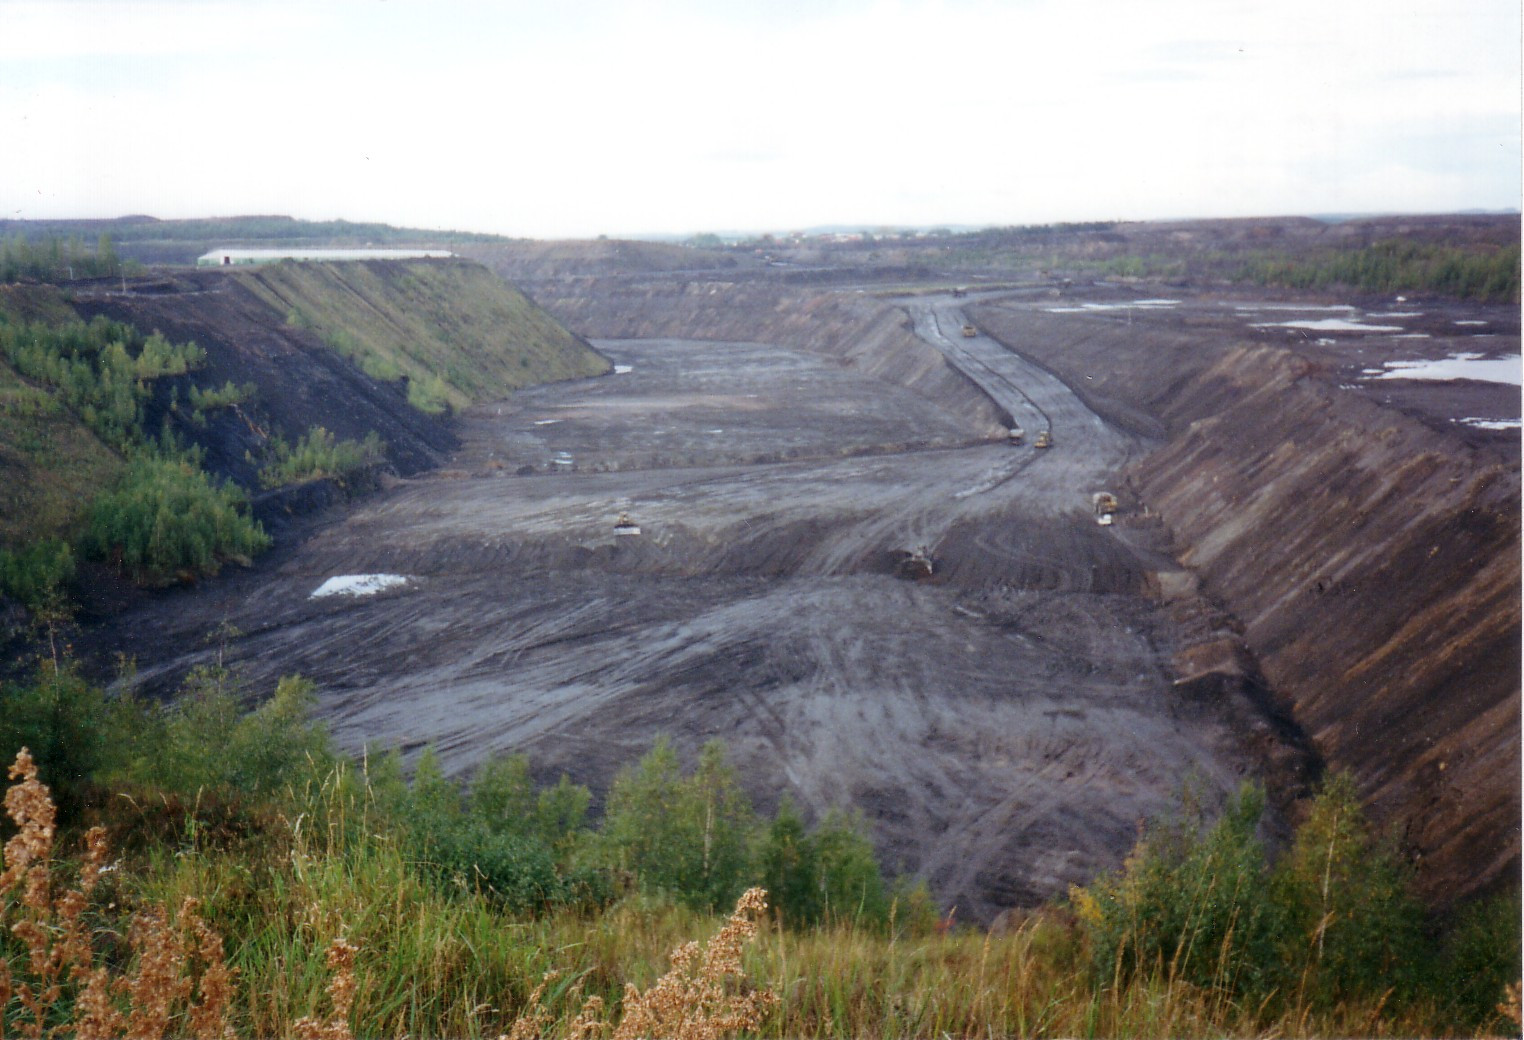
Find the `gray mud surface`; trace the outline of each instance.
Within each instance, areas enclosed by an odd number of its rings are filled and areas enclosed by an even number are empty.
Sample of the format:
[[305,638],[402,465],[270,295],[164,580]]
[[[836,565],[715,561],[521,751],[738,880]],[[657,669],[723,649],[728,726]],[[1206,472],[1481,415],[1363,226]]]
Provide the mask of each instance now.
[[[543,780],[565,773],[598,793],[662,733],[690,758],[707,739],[723,738],[756,804],[769,810],[785,790],[813,815],[839,804],[862,808],[888,871],[921,875],[962,920],[988,921],[1004,907],[1034,904],[1121,862],[1143,818],[1169,810],[1188,775],[1219,791],[1258,771],[1241,713],[1176,691],[1169,664],[1181,634],[1165,607],[1147,595],[1159,572],[1178,572],[1146,522],[1096,525],[1090,500],[1149,445],[1092,413],[1060,381],[983,337],[951,340],[964,317],[945,299],[906,304],[920,334],[961,356],[1029,434],[1017,448],[918,397],[815,356],[764,345],[664,340],[597,343],[625,373],[531,390],[466,415],[450,470],[398,483],[250,573],[151,601],[115,621],[103,638],[137,654],[144,688],[163,693],[212,652],[204,636],[225,619],[242,632],[225,650],[258,690],[295,671],[317,681],[320,713],[344,748],[434,745],[447,771],[465,774],[494,751],[524,751]],[[409,584],[365,597],[310,597],[328,577],[371,573],[405,575]],[[937,572],[922,582],[897,576],[908,551],[929,546]],[[643,529],[638,537],[615,536],[615,517],[624,510]],[[1056,446],[1034,449],[1031,434],[1049,427]]]

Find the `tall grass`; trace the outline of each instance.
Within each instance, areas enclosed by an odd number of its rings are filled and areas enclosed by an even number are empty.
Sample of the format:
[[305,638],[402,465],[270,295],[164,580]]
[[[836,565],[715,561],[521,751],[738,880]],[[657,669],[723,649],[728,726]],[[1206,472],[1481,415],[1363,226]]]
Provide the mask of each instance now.
[[[8,846],[0,890],[9,923],[31,921],[34,928],[11,928],[0,958],[7,1032],[120,1036],[140,1002],[145,1035],[207,1035],[224,1025],[240,1035],[344,1040],[350,1036],[603,1037],[668,1036],[704,1040],[738,1033],[770,1037],[1207,1036],[1398,1036],[1517,1029],[1517,988],[1512,1013],[1465,1024],[1423,992],[1398,1003],[1387,993],[1352,992],[1332,1001],[1311,998],[1313,987],[1268,997],[1236,988],[1227,974],[1192,976],[1179,957],[1132,959],[1113,951],[1111,970],[1096,972],[1097,945],[1082,918],[1061,906],[1038,910],[1002,934],[905,925],[896,906],[891,927],[839,920],[810,929],[786,928],[752,889],[727,920],[660,895],[633,893],[601,909],[553,908],[537,914],[511,913],[465,881],[454,891],[427,876],[395,832],[366,772],[340,759],[253,817],[261,822],[234,834],[193,828],[118,859],[108,874],[105,830],[92,830],[81,858],[67,864],[51,860],[52,804],[26,758],[17,762],[18,794],[6,799],[20,830]],[[56,958],[28,936],[57,937],[76,952]],[[147,805],[107,814],[114,834]]]

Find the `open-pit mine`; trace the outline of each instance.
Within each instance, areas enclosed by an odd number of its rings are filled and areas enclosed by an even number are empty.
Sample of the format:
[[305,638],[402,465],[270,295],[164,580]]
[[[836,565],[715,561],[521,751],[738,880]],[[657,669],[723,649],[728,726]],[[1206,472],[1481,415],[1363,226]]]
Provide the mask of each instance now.
[[[756,272],[536,268],[533,256],[487,258],[613,364],[610,373],[532,387],[461,412],[439,460],[344,508],[296,520],[255,568],[135,602],[89,637],[93,652],[133,654],[144,689],[170,691],[190,667],[222,652],[259,687],[294,671],[317,682],[320,714],[345,749],[433,746],[447,771],[461,776],[496,751],[526,751],[538,777],[566,775],[599,793],[662,734],[689,760],[712,737],[724,740],[756,805],[770,809],[786,791],[813,816],[839,805],[863,811],[887,872],[922,877],[960,919],[988,922],[1008,908],[1036,905],[1120,862],[1147,819],[1174,808],[1186,783],[1217,797],[1254,778],[1270,791],[1272,841],[1324,768],[1351,769],[1376,817],[1398,834],[1439,902],[1484,889],[1518,865],[1519,554],[1518,311],[1509,306],[1027,279],[962,287],[935,273],[801,285],[760,264]],[[1458,382],[1423,381],[1420,364],[1501,362],[1507,381],[1463,367]]]

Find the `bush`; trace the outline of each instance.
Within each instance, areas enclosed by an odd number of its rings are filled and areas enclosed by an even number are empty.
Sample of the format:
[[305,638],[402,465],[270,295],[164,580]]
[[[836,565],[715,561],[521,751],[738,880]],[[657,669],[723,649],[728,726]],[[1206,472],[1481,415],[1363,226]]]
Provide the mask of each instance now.
[[1460,911],[1445,934],[1433,983],[1438,1004],[1446,1010],[1447,1018],[1466,1028],[1500,1034],[1505,1025],[1498,1021],[1498,1008],[1505,986],[1517,984],[1524,969],[1520,954],[1521,901],[1517,878],[1509,889],[1478,900]]
[[1071,894],[1078,915],[1090,938],[1095,976],[1122,984],[1154,974],[1236,994],[1269,992],[1276,979],[1277,936],[1281,933],[1278,909],[1269,898],[1265,852],[1254,834],[1265,804],[1262,790],[1247,783],[1229,800],[1218,820],[1209,826],[1200,800],[1188,792],[1180,818],[1153,825],[1130,855],[1120,873],[1099,878],[1087,889],[1076,888]]
[[1281,943],[1288,984],[1296,987],[1310,1005],[1322,1008],[1353,995],[1378,995],[1392,989],[1398,999],[1412,995],[1418,985],[1425,946],[1423,909],[1411,893],[1411,872],[1390,846],[1376,839],[1366,821],[1351,776],[1342,772],[1329,775],[1274,874],[1271,887],[1277,904],[1284,909],[1286,930]]
[[59,667],[45,661],[31,681],[0,684],[0,747],[11,749],[29,748],[41,777],[53,788],[64,811],[68,814],[77,808],[85,790],[93,783],[117,747],[111,740],[120,733],[102,691],[79,676],[72,666]]
[[234,673],[216,666],[193,670],[172,705],[149,707],[131,703],[138,718],[130,739],[131,759],[122,767],[121,778],[142,786],[192,799],[201,794],[259,802],[278,801],[289,791],[329,772],[336,759],[325,728],[310,721],[314,685],[299,676],[281,677],[272,696],[250,712],[243,709],[248,694]]
[[234,485],[217,485],[189,459],[140,451],[134,456],[115,489],[97,497],[89,508],[83,545],[89,556],[110,561],[139,584],[160,585],[216,574],[225,562],[249,565],[252,556],[268,547],[271,541],[258,524],[241,511],[245,498]]
[[62,594],[62,589],[75,575],[75,562],[71,547],[59,539],[42,539],[14,552],[0,549],[0,590],[34,611],[57,602]]
[[401,827],[408,852],[425,877],[445,893],[481,895],[513,912],[538,912],[557,905],[590,905],[604,901],[610,892],[606,880],[596,871],[567,871],[559,868],[552,844],[544,839],[538,807],[553,788],[536,796],[530,784],[524,756],[495,759],[479,771],[468,800],[457,783],[444,776],[432,749],[423,751],[410,786],[400,783],[400,764],[394,754],[379,762],[372,783],[379,803]]
[[78,321],[54,327],[43,322],[19,323],[0,321],[0,351],[19,373],[46,385],[106,443],[121,451],[142,443],[143,406],[152,392],[149,384],[158,378],[182,375],[205,364],[205,352],[193,343],[172,344],[157,333],[145,336],[131,325],[113,322],[99,316],[87,324]]
[[891,904],[861,817],[832,809],[813,833],[807,833],[801,816],[789,798],[785,797],[761,841],[759,864],[762,885],[773,894],[773,905],[787,924],[800,929],[828,922],[844,922],[880,926],[888,924]]
[[714,740],[703,748],[695,774],[685,778],[670,744],[663,738],[634,766],[621,770],[610,790],[598,848],[600,863],[634,876],[644,890],[665,893],[694,909],[715,910],[734,902],[752,875],[750,848],[757,821],[733,769],[726,763],[724,744]]
[[313,480],[331,478],[343,484],[354,479],[385,460],[385,446],[378,434],[372,431],[362,441],[338,440],[323,427],[313,426],[295,445],[291,445],[278,435],[271,438],[269,445],[270,459],[260,472],[260,482],[264,487],[271,488]]

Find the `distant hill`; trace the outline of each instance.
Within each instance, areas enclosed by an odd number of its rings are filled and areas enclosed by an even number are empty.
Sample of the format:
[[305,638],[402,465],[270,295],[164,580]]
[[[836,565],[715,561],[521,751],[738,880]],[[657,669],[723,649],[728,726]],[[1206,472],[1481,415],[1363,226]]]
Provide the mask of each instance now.
[[461,231],[404,228],[381,223],[356,223],[342,220],[308,221],[280,215],[261,215],[173,220],[163,220],[150,216],[136,215],[105,219],[25,220],[0,220],[0,237],[12,238],[20,236],[32,241],[49,238],[77,238],[91,244],[103,234],[110,235],[121,257],[145,264],[193,264],[198,256],[217,246],[327,247],[376,245],[448,248],[463,243],[497,243],[514,241],[503,236]]

